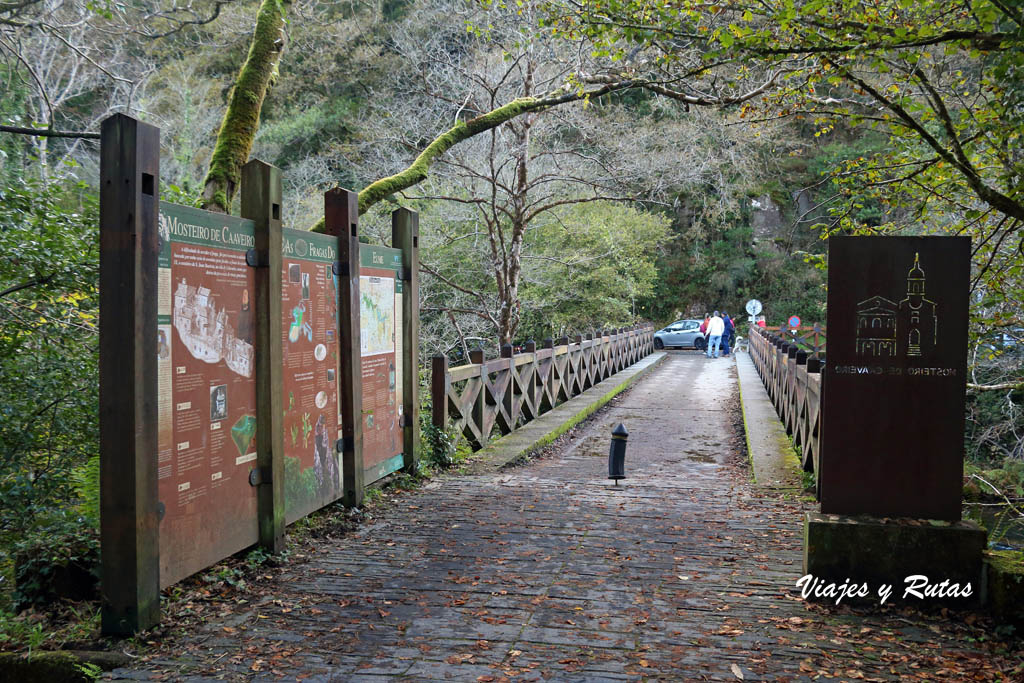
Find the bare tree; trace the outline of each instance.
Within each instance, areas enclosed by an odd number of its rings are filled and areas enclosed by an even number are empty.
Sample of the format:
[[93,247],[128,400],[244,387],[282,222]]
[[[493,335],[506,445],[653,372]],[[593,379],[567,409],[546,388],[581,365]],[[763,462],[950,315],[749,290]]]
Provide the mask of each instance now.
[[138,91],[153,68],[145,50],[138,50],[138,40],[166,37],[189,28],[207,25],[220,16],[222,7],[233,0],[196,0],[183,4],[158,0],[129,4],[96,5],[70,0],[23,0],[0,4],[0,57],[7,63],[0,85],[7,98],[17,99],[21,106],[20,112],[6,112],[9,120],[0,122],[0,131],[31,136],[34,155],[46,166],[51,138],[70,140],[63,153],[75,153],[78,139],[98,139],[98,122],[115,111],[130,113],[138,111]]
[[[368,162],[367,177],[381,177],[360,194],[361,208],[369,208],[390,190],[421,207],[440,201],[446,208],[420,224],[436,226],[424,239],[424,291],[438,295],[424,299],[424,311],[458,315],[460,324],[480,334],[480,322],[499,343],[510,343],[521,326],[524,282],[557,298],[559,289],[545,287],[551,277],[566,277],[598,254],[554,254],[530,237],[564,221],[572,207],[611,201],[671,205],[670,190],[685,185],[710,184],[721,189],[735,184],[751,164],[727,138],[736,134],[701,116],[688,114],[670,98],[649,92],[638,94],[661,119],[657,127],[644,125],[614,100],[617,83],[600,92],[564,88],[577,74],[595,68],[587,54],[537,34],[533,6],[529,2],[513,11],[443,1],[420,4],[419,12],[394,30],[389,46],[409,68],[396,72],[392,86],[396,95],[377,109],[367,144],[360,151]],[[504,102],[532,102],[552,91],[587,101],[587,106],[529,108],[455,144],[436,137],[413,166],[404,168],[408,152],[423,149],[422,140],[449,121],[460,135],[473,122],[501,110]],[[418,178],[419,185],[404,184],[439,140],[447,146],[430,159],[434,174]],[[711,201],[734,202],[736,197],[722,190]],[[464,259],[441,256],[451,248],[463,249]],[[487,27],[484,36],[463,30],[464,25]],[[580,242],[588,241],[587,231],[574,223]],[[540,267],[558,263],[558,271]],[[615,258],[614,248],[601,257]]]

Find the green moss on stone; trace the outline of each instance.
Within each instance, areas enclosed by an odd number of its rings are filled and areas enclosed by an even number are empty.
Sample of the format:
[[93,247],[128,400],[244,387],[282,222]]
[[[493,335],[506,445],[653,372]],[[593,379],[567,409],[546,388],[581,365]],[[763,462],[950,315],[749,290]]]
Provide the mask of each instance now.
[[1019,623],[1024,621],[1024,613],[1019,609],[1024,599],[1024,551],[1000,551],[990,550],[986,552],[987,568],[987,595],[988,607],[997,619]]
[[987,558],[991,566],[997,571],[1001,573],[1014,576],[1016,581],[1020,581],[1024,580],[1024,552],[1015,550],[1008,550],[1004,551],[996,550],[991,550],[987,552]]
[[105,671],[109,671],[128,663],[128,657],[120,653],[64,651],[47,651],[25,655],[14,653],[0,653],[0,683],[53,683],[57,681],[64,683],[89,683],[95,679],[83,671],[89,665]]

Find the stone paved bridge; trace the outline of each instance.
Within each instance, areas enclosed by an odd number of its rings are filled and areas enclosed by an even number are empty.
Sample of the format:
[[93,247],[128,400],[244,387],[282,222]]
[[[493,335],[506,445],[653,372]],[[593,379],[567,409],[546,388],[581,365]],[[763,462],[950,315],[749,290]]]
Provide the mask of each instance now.
[[[322,547],[307,563],[293,564],[260,587],[268,597],[186,636],[160,642],[160,654],[136,670],[114,672],[119,678],[356,681],[393,679],[479,681],[724,680],[806,680],[816,678],[894,680],[914,676],[932,680],[983,667],[989,652],[966,641],[963,623],[894,610],[862,614],[808,607],[792,588],[801,570],[801,504],[790,495],[753,487],[744,464],[732,360],[709,360],[691,352],[672,354],[654,372],[539,459],[515,469],[439,479],[416,493],[401,495],[376,522]],[[620,421],[630,429],[626,484],[615,489],[606,479],[608,432]]]

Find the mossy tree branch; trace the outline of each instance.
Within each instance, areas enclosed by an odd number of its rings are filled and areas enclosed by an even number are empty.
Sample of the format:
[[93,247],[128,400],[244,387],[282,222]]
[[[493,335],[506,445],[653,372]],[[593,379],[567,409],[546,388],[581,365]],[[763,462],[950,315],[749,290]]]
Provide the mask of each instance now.
[[242,166],[247,162],[259,124],[260,114],[266,93],[277,69],[284,43],[284,0],[263,0],[260,7],[249,51],[230,94],[229,101],[215,145],[202,196],[202,208],[227,214],[239,181]]
[[[431,166],[439,157],[458,143],[496,127],[526,113],[537,112],[571,102],[593,98],[612,92],[635,87],[637,83],[632,80],[621,80],[604,84],[598,88],[587,90],[559,90],[540,97],[521,97],[477,117],[464,121],[460,121],[435,139],[422,151],[411,165],[397,174],[376,180],[359,192],[358,197],[359,214],[364,214],[372,206],[389,196],[418,184],[427,178]],[[322,218],[310,229],[315,232],[322,232],[325,223]]]
[[1024,389],[1024,380],[1018,380],[1004,383],[989,385],[984,385],[972,383],[967,383],[967,392],[973,392],[1004,391],[1011,391]]

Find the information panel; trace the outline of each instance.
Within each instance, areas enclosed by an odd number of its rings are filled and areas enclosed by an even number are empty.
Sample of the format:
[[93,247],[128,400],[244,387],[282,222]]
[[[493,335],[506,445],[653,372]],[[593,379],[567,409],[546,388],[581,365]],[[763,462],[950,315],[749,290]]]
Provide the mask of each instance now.
[[254,369],[253,270],[246,265],[245,252],[254,245],[253,222],[161,201],[159,218],[158,303],[158,408],[159,418],[158,489],[160,520],[160,586],[167,586],[258,541],[256,489],[248,483],[249,471],[256,466],[256,403]]
[[402,398],[402,250],[363,244],[360,248],[360,326],[363,438],[363,451],[365,483],[369,484],[403,467]]
[[341,495],[341,458],[334,447],[340,431],[338,318],[338,276],[332,271],[337,255],[337,237],[284,228],[282,243],[282,382],[286,521],[290,523],[335,500]]
[[823,513],[960,520],[961,507],[970,253],[970,238],[948,237],[830,237],[827,316],[828,346],[822,401],[821,509]]

